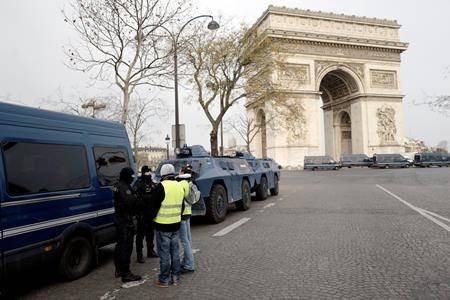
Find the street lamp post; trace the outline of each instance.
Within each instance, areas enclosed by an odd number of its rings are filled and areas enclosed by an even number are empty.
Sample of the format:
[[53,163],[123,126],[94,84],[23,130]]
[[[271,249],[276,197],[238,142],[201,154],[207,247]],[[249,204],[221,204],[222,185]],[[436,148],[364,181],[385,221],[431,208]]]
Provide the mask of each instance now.
[[197,19],[202,18],[211,18],[211,20],[208,24],[207,28],[210,30],[217,30],[220,26],[214,19],[211,15],[199,15],[189,20],[182,26],[180,30],[176,35],[166,28],[165,26],[160,26],[169,33],[172,39],[174,55],[174,78],[175,100],[175,147],[179,149],[180,147],[179,111],[179,103],[178,80],[178,41],[181,34],[188,24]]
[[170,138],[168,134],[167,135],[165,139],[166,144],[167,148],[166,150],[167,160],[169,159],[169,150]]

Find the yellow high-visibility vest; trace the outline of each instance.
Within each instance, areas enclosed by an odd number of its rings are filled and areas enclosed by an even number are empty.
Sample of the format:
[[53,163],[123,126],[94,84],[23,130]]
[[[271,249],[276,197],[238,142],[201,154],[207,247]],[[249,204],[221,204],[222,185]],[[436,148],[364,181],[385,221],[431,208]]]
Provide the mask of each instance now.
[[164,188],[165,193],[165,197],[162,203],[161,202],[161,207],[154,221],[159,224],[173,224],[181,222],[182,207],[185,196],[185,190],[182,183],[172,180],[166,180],[161,182]]
[[[180,182],[185,192],[185,198],[189,196],[190,188],[189,182],[185,180],[181,181]],[[192,213],[192,207],[190,204],[185,201],[184,202],[184,209],[182,214],[185,215],[191,215]]]

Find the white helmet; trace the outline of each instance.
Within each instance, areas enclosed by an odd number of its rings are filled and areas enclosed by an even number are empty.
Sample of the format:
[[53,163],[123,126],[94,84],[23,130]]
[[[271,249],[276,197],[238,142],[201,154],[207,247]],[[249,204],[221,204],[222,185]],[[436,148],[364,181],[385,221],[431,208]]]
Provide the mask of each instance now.
[[174,175],[175,173],[175,169],[173,165],[171,164],[164,164],[161,168],[160,174],[162,177],[165,176],[170,175]]

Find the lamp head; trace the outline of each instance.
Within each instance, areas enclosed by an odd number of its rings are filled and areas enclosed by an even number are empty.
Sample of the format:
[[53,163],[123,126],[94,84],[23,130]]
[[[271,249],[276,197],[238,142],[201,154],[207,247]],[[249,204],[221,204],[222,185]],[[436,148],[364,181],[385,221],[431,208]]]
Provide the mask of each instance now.
[[213,31],[219,29],[220,27],[219,23],[214,20],[212,20],[208,23],[207,27],[208,29]]

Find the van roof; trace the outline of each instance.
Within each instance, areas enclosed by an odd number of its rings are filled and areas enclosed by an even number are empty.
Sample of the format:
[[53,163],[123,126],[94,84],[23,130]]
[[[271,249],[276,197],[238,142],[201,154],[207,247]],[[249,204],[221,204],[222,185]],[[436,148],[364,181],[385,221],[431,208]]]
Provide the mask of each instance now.
[[119,123],[103,120],[73,115],[41,109],[0,102],[0,117],[1,123],[5,123],[9,124],[16,123],[24,123],[47,127],[56,127],[68,129],[74,129],[92,132],[104,132],[118,131],[123,132],[125,129],[123,125]]

